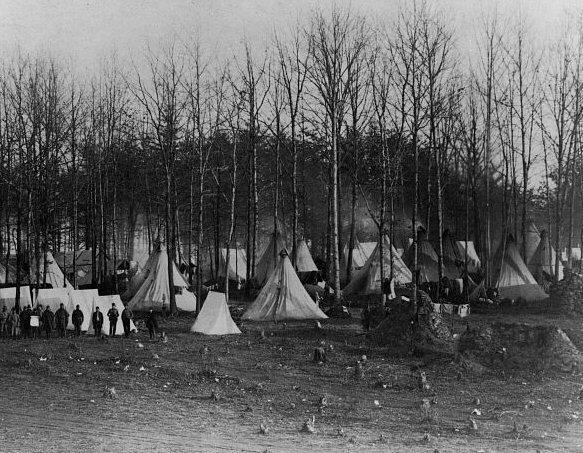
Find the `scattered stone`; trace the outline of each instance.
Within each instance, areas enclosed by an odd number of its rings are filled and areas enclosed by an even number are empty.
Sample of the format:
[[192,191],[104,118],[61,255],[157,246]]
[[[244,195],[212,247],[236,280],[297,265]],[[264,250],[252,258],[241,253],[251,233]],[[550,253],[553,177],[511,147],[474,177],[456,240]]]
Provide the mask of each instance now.
[[127,364],[124,368],[124,372],[127,372],[129,370],[130,366],[128,365]]
[[107,398],[114,399],[117,395],[116,391],[114,387],[106,387],[103,393],[103,396]]
[[475,406],[479,406],[481,403],[480,398],[476,397],[473,399],[473,403]]
[[159,357],[158,354],[153,354],[152,358],[156,360],[160,358]]
[[261,422],[259,430],[261,435],[267,435],[269,431],[269,428],[265,425],[262,423]]
[[138,348],[144,348],[144,345],[142,343],[138,343]]
[[140,371],[145,371],[146,370],[144,366],[141,366],[139,370]]
[[327,361],[327,359],[326,350],[322,347],[318,347],[314,348],[313,358],[313,362],[318,363],[323,363]]
[[305,421],[302,427],[301,431],[305,433],[311,434],[315,433],[315,416],[312,416],[312,418]]
[[477,423],[474,419],[470,418],[468,423],[468,427],[469,431],[473,432],[477,432],[478,431],[478,427]]
[[326,407],[328,405],[328,401],[326,395],[323,395],[319,400],[319,406],[322,407]]
[[431,443],[433,439],[432,440],[432,436],[428,433],[426,432],[423,437],[422,440],[422,442],[428,444],[426,443]]
[[426,391],[430,389],[430,386],[427,380],[427,378],[425,372],[420,372],[418,380],[419,387],[421,390]]
[[219,401],[220,398],[218,394],[215,390],[212,390],[210,397],[211,400],[214,401]]
[[473,410],[471,414],[477,416],[481,416],[482,414],[480,410],[476,408],[474,409]]
[[336,432],[336,435],[339,437],[345,437],[346,434],[345,433],[343,429],[344,428],[338,428]]
[[208,346],[204,345],[201,349],[200,347],[199,353],[202,355],[205,355],[209,353],[209,349]]

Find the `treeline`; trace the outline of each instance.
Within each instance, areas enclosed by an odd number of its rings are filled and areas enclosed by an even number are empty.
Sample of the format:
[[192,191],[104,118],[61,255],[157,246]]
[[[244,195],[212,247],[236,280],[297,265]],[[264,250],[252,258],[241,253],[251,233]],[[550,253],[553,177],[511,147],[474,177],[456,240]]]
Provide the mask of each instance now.
[[[171,41],[157,50],[146,49],[143,63],[128,67],[112,58],[97,75],[83,80],[51,58],[19,55],[4,63],[0,83],[0,243],[6,264],[15,263],[18,285],[28,274],[43,282],[41,263],[45,251],[93,249],[94,284],[106,280],[108,260],[131,259],[138,218],[144,219],[149,245],[160,237],[177,260],[188,263],[189,280],[200,291],[208,255],[217,267],[219,248],[245,247],[248,259],[248,280],[252,280],[263,236],[284,228],[292,245],[303,237],[311,240],[316,254],[326,261],[330,286],[340,288],[341,265],[351,270],[351,252],[357,236],[390,234],[395,241],[398,230],[422,223],[435,243],[441,266],[443,232],[450,228],[459,238],[474,240],[484,260],[487,283],[491,277],[493,246],[509,232],[521,241],[531,217],[550,230],[557,253],[580,242],[583,177],[579,126],[583,107],[583,34],[574,24],[556,41],[541,49],[522,19],[504,28],[499,17],[487,17],[476,31],[478,47],[472,60],[456,43],[455,31],[442,14],[420,2],[404,8],[392,24],[374,28],[370,19],[342,9],[316,12],[309,22],[275,35],[265,50],[243,43],[240,54],[218,63],[195,42]],[[340,258],[345,244],[349,245],[348,263]]]

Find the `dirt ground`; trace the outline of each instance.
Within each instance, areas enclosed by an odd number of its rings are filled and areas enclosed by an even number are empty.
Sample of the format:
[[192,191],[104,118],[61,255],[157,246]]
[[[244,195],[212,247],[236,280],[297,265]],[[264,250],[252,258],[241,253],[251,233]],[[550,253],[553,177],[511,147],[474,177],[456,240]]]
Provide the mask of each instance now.
[[[583,377],[579,374],[533,373],[523,370],[492,369],[482,375],[469,371],[447,358],[417,358],[367,344],[357,320],[329,320],[317,331],[311,323],[282,325],[244,326],[244,335],[216,338],[187,333],[194,319],[182,316],[162,323],[168,334],[168,342],[150,342],[142,329],[130,339],[116,338],[101,342],[92,337],[43,340],[0,340],[0,452],[181,452],[212,451],[277,452],[281,451],[490,452],[583,451]],[[581,331],[580,322],[530,315],[529,322],[564,324],[567,329]],[[313,348],[321,345],[327,350],[328,363],[312,363]],[[470,324],[498,321],[501,315],[471,315]],[[354,372],[355,362],[365,354],[364,377],[357,379]],[[425,371],[431,389],[420,390],[418,384],[419,371]],[[300,432],[305,420],[315,417],[315,433]],[[421,409],[423,398],[429,400],[429,410]],[[523,322],[524,316],[516,313],[509,318]],[[466,321],[457,322],[456,330],[464,329]],[[474,419],[478,430],[470,429],[470,417]],[[268,429],[266,434],[259,433],[261,423]],[[115,387],[114,397],[105,389]]]

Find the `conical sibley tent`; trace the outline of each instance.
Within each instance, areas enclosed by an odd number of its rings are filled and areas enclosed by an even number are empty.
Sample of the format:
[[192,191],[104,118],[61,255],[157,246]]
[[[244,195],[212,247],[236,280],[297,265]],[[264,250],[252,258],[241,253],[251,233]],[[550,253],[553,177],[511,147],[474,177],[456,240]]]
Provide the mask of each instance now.
[[[378,244],[377,246],[363,267],[355,273],[353,278],[349,284],[344,288],[342,292],[344,296],[355,295],[382,294],[380,246]],[[392,248],[393,262],[393,283],[403,285],[412,281],[412,274],[409,268],[405,264],[394,248]],[[391,243],[386,235],[383,239],[383,257],[382,264],[384,268],[384,274],[387,279],[391,274]]]
[[[544,229],[541,233],[541,239],[538,247],[531,259],[528,268],[536,279],[541,283],[543,282],[543,277],[546,274],[547,279],[551,279],[555,272],[556,254],[554,249],[551,245],[547,232]],[[563,265],[559,259],[558,280],[563,280]]]
[[[420,283],[433,282],[437,282],[439,278],[438,267],[438,257],[431,243],[426,239],[418,239],[418,269],[420,270],[419,281]],[[403,260],[412,272],[414,271],[414,243],[410,246],[403,256]]]
[[122,300],[130,300],[138,291],[149,274],[156,261],[158,258],[156,251],[155,253],[150,254],[143,268],[139,269],[137,273],[132,277],[128,283],[128,286],[126,290],[121,296]]
[[[128,304],[132,310],[146,311],[151,309],[154,310],[161,310],[164,302],[169,309],[170,300],[168,266],[168,255],[164,246],[160,246],[157,252],[154,253],[145,278],[139,289],[131,299]],[[188,290],[188,285],[179,271],[175,263],[173,263],[173,285],[175,289],[176,304],[178,309],[184,311],[196,311],[196,296]]]
[[279,254],[281,250],[287,250],[285,238],[278,230],[277,233],[271,236],[269,243],[259,259],[256,266],[255,273],[255,279],[259,284],[263,284],[269,278],[273,271],[277,266],[280,260],[280,256]]
[[313,301],[300,281],[286,253],[282,251],[278,264],[254,302],[243,315],[243,320],[258,321],[308,320],[326,319],[327,317]]
[[443,267],[444,265],[443,275],[448,278],[453,279],[460,278],[461,272],[459,265],[461,264],[463,255],[460,255],[456,242],[451,234],[447,230],[442,234],[443,258]]
[[469,273],[477,273],[481,268],[481,263],[480,259],[477,254],[473,241],[468,241],[466,247],[466,241],[456,241],[457,246],[463,263],[462,266],[462,270],[465,269],[467,259],[467,268]]
[[209,292],[202,308],[191,328],[191,332],[200,333],[208,335],[217,335],[240,334],[241,332],[233,320],[230,314],[224,293],[212,292]]
[[308,247],[305,240],[300,240],[297,245],[296,252],[296,268],[298,273],[305,273],[318,272],[318,269],[312,257]]
[[[539,231],[533,221],[530,221],[527,226],[526,230],[525,245],[524,249],[525,251],[524,261],[527,265],[529,263],[537,249],[540,242],[541,238]],[[522,249],[519,250],[522,251]]]
[[548,296],[538,284],[524,262],[519,252],[513,237],[510,235],[506,241],[502,241],[494,257],[493,262],[496,286],[501,297],[507,299],[515,300],[520,299],[527,301],[545,300]]
[[50,251],[46,251],[46,280],[44,280],[45,264],[45,254],[41,253],[38,269],[39,271],[38,282],[37,279],[37,267],[35,262],[33,262],[30,271],[30,280],[36,284],[41,284],[45,281],[53,287],[51,288],[74,288],[65,277],[62,271],[59,267]]
[[[364,266],[370,255],[366,251],[365,249],[355,236],[352,258],[352,269],[355,270],[361,269]],[[343,263],[342,270],[346,273],[346,263],[348,263],[349,251],[349,246],[348,242],[344,245],[343,254]]]
[[[247,277],[247,264],[246,253],[244,249],[231,248],[230,251],[228,271],[229,279],[233,281],[244,281]],[[219,257],[219,270],[218,277],[224,278],[227,272],[226,267],[227,249],[221,247]]]

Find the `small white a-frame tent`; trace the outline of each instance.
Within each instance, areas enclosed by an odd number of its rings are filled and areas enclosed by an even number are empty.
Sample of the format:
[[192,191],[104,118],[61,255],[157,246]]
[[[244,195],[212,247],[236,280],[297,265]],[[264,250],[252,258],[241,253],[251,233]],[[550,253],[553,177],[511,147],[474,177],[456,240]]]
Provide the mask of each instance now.
[[270,277],[253,303],[244,314],[242,319],[252,321],[314,320],[328,318],[313,301],[300,281],[285,251],[282,251],[280,259]]
[[265,283],[279,263],[280,259],[279,251],[283,250],[287,250],[285,238],[283,236],[278,230],[275,234],[271,235],[270,241],[258,261],[255,270],[255,278],[258,283],[261,284]]
[[527,301],[538,301],[546,299],[548,296],[536,281],[521,257],[513,237],[511,235],[506,241],[502,241],[494,257],[493,263],[495,272],[495,278],[496,286],[501,297],[507,299],[515,300],[520,299]]
[[[232,248],[230,250],[229,259],[228,274],[229,280],[240,282],[246,280],[247,276],[247,264],[246,253],[244,249]],[[227,249],[225,248],[221,248],[219,256],[219,271],[218,276],[222,278],[226,277],[227,271],[226,267]]]
[[37,296],[34,301],[35,306],[42,303],[44,309],[45,307],[50,306],[52,311],[54,312],[60,308],[61,302],[65,308],[69,305],[69,288],[51,288],[49,289],[38,289],[38,295],[36,295],[36,291],[37,290],[33,289],[33,296]]
[[[95,334],[95,332],[91,320],[92,314],[97,306],[103,314],[102,334],[109,335],[110,323],[107,313],[114,302],[119,313],[116,325],[116,335],[120,335],[124,333],[121,315],[124,309],[124,305],[119,295],[106,295],[93,298],[93,309],[91,310],[90,323],[88,333]],[[137,330],[133,321],[130,321],[130,331],[136,332]]]
[[224,293],[220,293],[211,291],[208,294],[203,306],[190,330],[194,333],[201,333],[207,335],[217,335],[240,334],[241,332],[233,320],[230,314]]
[[465,268],[466,262],[467,259],[467,268],[469,273],[477,273],[481,268],[481,263],[476,251],[475,246],[473,241],[467,241],[467,252],[466,249],[466,241],[460,241],[456,241],[458,249],[460,255],[463,263],[462,266],[462,270],[466,269]]
[[[46,283],[51,285],[54,288],[73,288],[72,286],[65,277],[62,271],[59,267],[52,254],[50,251],[46,251]],[[36,262],[33,261],[30,271],[30,279],[31,283],[42,284],[44,280],[45,264],[45,253],[41,253],[38,269],[39,271],[38,282],[37,279],[37,269]]]
[[[66,307],[70,317],[78,304],[83,316],[83,322],[81,326],[81,330],[87,332],[91,326],[91,318],[95,300],[98,300],[99,296],[97,289],[88,289],[84,290],[71,290],[69,293],[69,303]],[[73,330],[72,317],[67,329]]]
[[315,272],[319,271],[312,257],[308,247],[305,240],[300,240],[297,245],[296,252],[296,267],[298,274],[303,274]]
[[[553,277],[555,273],[556,254],[554,249],[551,244],[546,230],[541,231],[541,239],[538,247],[531,259],[528,268],[537,281],[542,284],[545,277],[549,279]],[[558,280],[563,280],[563,265],[559,259],[558,274]]]
[[[536,251],[540,242],[541,238],[539,231],[534,222],[531,220],[526,227],[525,246],[524,248],[525,252],[524,261],[527,265]],[[519,249],[522,251],[522,248]]]
[[[9,312],[15,305],[16,301],[16,287],[8,287],[6,288],[0,288],[0,310],[4,306],[6,306]],[[32,302],[30,290],[30,286],[20,286],[20,297],[19,306],[21,309],[29,305],[32,307]]]
[[[170,297],[168,266],[168,255],[165,247],[160,246],[157,252],[153,253],[152,261],[149,260],[149,269],[145,270],[147,273],[145,278],[139,289],[131,299],[128,304],[132,310],[142,311],[153,310],[161,310],[164,302],[169,309]],[[180,273],[175,263],[173,263],[173,285],[175,288],[175,294],[177,309],[184,311],[196,311],[196,298],[194,294],[187,289],[188,285],[184,278]]]
[[[438,265],[438,256],[430,242],[427,239],[421,238],[418,241],[418,258],[417,260],[419,272],[419,283],[437,282],[439,278]],[[410,246],[403,256],[403,260],[412,272],[414,271],[414,244],[411,244]]]
[[[344,296],[355,295],[382,294],[380,245],[377,246],[363,267],[355,273],[349,284],[344,288],[342,292]],[[391,247],[392,249],[392,257],[393,283],[403,285],[412,282],[412,274],[390,242],[387,236],[383,236],[383,254],[382,265],[384,269],[385,278],[389,278],[391,274]]]

